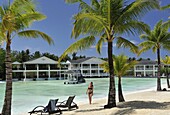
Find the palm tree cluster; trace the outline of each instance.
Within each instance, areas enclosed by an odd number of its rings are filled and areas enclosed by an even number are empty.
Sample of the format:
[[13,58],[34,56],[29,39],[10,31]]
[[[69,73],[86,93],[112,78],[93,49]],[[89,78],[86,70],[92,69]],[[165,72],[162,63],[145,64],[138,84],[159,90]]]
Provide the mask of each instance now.
[[[114,68],[112,55],[113,51],[113,43],[116,39],[117,41],[117,46],[120,47],[130,48],[131,52],[137,53],[138,49],[139,48],[125,38],[121,37],[122,34],[130,34],[134,35],[140,33],[145,29],[147,25],[144,23],[139,21],[140,18],[145,14],[150,11],[150,10],[159,8],[159,4],[158,0],[137,0],[131,3],[129,3],[125,0],[90,0],[91,4],[90,5],[84,1],[82,0],[64,0],[68,3],[79,3],[80,9],[79,13],[74,16],[74,26],[72,31],[72,35],[76,40],[80,35],[87,36],[83,38],[82,38],[74,43],[70,46],[68,47],[60,58],[61,59],[66,55],[69,53],[75,52],[78,50],[83,50],[90,47],[96,43],[96,49],[98,53],[101,53],[102,44],[105,42],[107,43],[108,47],[107,51],[108,55],[109,72],[110,76],[109,91],[108,98],[108,102],[106,106],[105,104],[105,108],[109,108],[117,106],[116,105],[116,101],[115,97],[116,91],[115,87]],[[96,41],[97,37],[98,39],[97,44]]]
[[149,27],[145,29],[145,34],[141,34],[140,37],[140,38],[144,40],[143,42],[138,45],[143,48],[139,51],[139,55],[142,52],[144,52],[148,50],[152,49],[153,52],[157,52],[157,58],[158,70],[157,77],[158,75],[157,80],[157,91],[161,91],[162,90],[161,87],[160,68],[161,70],[160,49],[162,48],[168,50],[170,50],[170,32],[168,31],[170,26],[170,21],[165,22],[164,23],[161,19],[155,26],[153,30],[151,30],[149,26],[146,27]]
[[[121,80],[122,82],[121,78],[126,75],[131,68],[139,62],[135,60],[128,60],[128,57],[122,54],[117,56],[113,55],[113,57],[114,63],[113,61],[115,76],[119,77],[118,78],[118,94],[119,102],[124,102],[125,100],[123,94],[122,85]],[[108,73],[109,71],[109,67],[108,62],[104,62],[104,63],[100,65],[104,70],[104,71]]]

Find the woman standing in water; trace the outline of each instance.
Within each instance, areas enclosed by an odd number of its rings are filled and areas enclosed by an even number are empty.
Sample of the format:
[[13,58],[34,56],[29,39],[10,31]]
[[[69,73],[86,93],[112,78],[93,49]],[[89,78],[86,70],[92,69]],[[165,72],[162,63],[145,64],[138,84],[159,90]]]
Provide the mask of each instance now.
[[89,103],[90,105],[92,101],[93,91],[93,82],[90,82],[89,86],[88,86],[86,94],[88,94],[89,99]]

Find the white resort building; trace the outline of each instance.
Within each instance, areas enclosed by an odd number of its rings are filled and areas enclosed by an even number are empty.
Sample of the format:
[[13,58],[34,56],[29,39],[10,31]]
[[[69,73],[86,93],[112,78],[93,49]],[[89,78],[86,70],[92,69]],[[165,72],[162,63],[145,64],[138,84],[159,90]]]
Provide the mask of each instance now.
[[157,62],[155,61],[144,59],[142,59],[142,60],[138,62],[138,64],[134,66],[134,76],[139,77],[153,77],[157,76],[157,71],[158,69]]
[[[83,58],[76,60],[69,60],[65,62],[61,62],[61,64],[59,68],[58,66],[58,62],[44,56],[37,59],[32,60],[22,63],[17,62],[13,62],[13,78],[21,79],[25,79],[30,78],[34,80],[41,79],[46,79],[44,80],[53,79],[67,79],[68,75],[67,74],[66,75],[67,71],[72,70],[79,73],[84,77],[107,77],[110,75],[109,74],[104,72],[100,65],[101,64],[106,61],[99,58],[93,57]],[[134,66],[135,67],[128,71],[130,71],[130,76],[139,77],[156,77],[158,68],[157,63],[158,62],[146,59],[142,59],[142,60],[138,62],[138,64]],[[170,65],[165,65],[168,66],[169,66],[170,69]]]
[[73,60],[65,62],[61,62],[61,66],[59,68],[58,66],[58,62],[44,56],[37,59],[31,60],[23,63],[15,62],[11,63],[13,64],[13,78],[23,79],[26,80],[27,78],[35,80],[38,79],[46,79],[44,80],[53,79],[64,79],[66,75],[64,73],[68,71],[69,70],[76,70],[80,71],[83,76],[86,77],[107,77],[108,75],[108,74],[103,72],[103,70],[100,66],[104,61],[104,60],[97,58],[93,57],[80,59],[76,60]]
[[[138,64],[134,66],[134,76],[137,77],[157,77],[158,66],[157,61],[154,61],[146,59],[142,59],[142,60],[138,62]],[[162,63],[161,62],[161,67],[165,67],[170,68],[170,64],[167,65],[166,63],[166,65]],[[161,77],[166,77],[164,72],[162,75],[161,73]]]
[[105,74],[103,70],[100,66],[100,64],[104,63],[105,61],[101,59],[93,57],[87,57],[89,58],[84,58],[76,60],[71,60],[66,62],[68,65],[68,69],[71,70],[79,70],[83,76],[88,77],[107,77],[108,75],[106,72]]

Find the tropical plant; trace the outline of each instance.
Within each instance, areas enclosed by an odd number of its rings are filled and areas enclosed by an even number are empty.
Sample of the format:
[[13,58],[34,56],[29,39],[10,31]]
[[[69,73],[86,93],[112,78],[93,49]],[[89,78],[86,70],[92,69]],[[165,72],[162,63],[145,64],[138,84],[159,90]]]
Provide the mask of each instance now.
[[[113,61],[114,67],[114,72],[115,74],[118,78],[118,94],[119,102],[124,102],[125,100],[123,94],[121,81],[121,77],[126,75],[132,67],[137,64],[137,61],[135,60],[131,61],[131,60],[129,61],[127,56],[126,56],[122,54],[117,56],[113,55],[113,57],[114,63]],[[101,64],[101,66],[104,70],[105,72],[109,72],[109,66],[108,62],[104,62],[106,63]]]
[[49,36],[44,33],[37,30],[27,30],[34,21],[38,21],[42,20],[46,18],[45,15],[42,14],[37,11],[36,12],[36,7],[34,2],[31,0],[14,0],[11,4],[9,0],[9,4],[1,6],[0,7],[0,37],[2,40],[2,41],[6,42],[6,55],[5,59],[6,67],[6,88],[5,93],[4,104],[2,110],[2,115],[11,115],[12,89],[12,73],[11,54],[11,47],[12,39],[17,35],[18,37],[33,38],[42,38],[48,42],[50,44],[54,43],[53,42],[53,41]]
[[116,105],[115,90],[116,92],[115,86],[114,69],[112,56],[113,44],[113,40],[117,39],[117,46],[120,47],[130,47],[130,48],[133,52],[137,52],[137,47],[132,43],[126,39],[122,37],[120,37],[120,35],[125,34],[133,34],[140,33],[144,28],[145,30],[145,24],[137,20],[149,11],[156,8],[159,8],[159,4],[157,0],[137,0],[131,3],[128,3],[124,0],[91,0],[91,4],[90,5],[82,0],[64,0],[68,3],[80,3],[80,9],[79,13],[74,16],[74,21],[75,19],[74,26],[72,32],[72,36],[76,39],[80,36],[84,36],[86,37],[82,38],[74,43],[68,47],[60,57],[60,58],[59,62],[63,57],[69,53],[77,52],[78,50],[82,50],[86,49],[90,47],[96,43],[96,39],[99,38],[98,43],[97,41],[96,49],[98,53],[101,53],[101,49],[104,42],[107,42],[108,48],[107,50],[108,54],[109,71],[110,77],[108,100],[108,104],[104,106],[104,108],[108,108],[115,107]]
[[170,33],[168,31],[170,25],[170,21],[165,22],[164,23],[161,19],[155,26],[153,30],[149,29],[151,28],[146,28],[145,34],[141,34],[140,37],[140,38],[144,40],[143,42],[139,44],[140,48],[141,46],[142,48],[139,52],[140,55],[141,53],[146,51],[152,48],[152,50],[154,53],[157,52],[157,62],[158,66],[157,81],[157,91],[160,91],[161,89],[161,84],[160,71],[161,67],[160,58],[160,50],[161,48],[165,49],[170,50]]
[[166,56],[165,59],[161,59],[161,61],[164,65],[165,66],[161,69],[162,71],[161,72],[166,74],[167,82],[167,87],[170,88],[169,78],[170,70],[169,66],[170,64],[170,56]]

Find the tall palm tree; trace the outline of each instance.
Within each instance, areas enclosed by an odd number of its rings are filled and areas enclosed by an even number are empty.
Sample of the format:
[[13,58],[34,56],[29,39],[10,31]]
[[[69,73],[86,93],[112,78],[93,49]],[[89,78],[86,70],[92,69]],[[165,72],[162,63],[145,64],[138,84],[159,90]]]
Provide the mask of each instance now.
[[[128,61],[128,57],[122,54],[117,56],[113,55],[113,57],[114,63],[113,61],[114,66],[114,70],[115,74],[118,78],[118,94],[119,102],[124,102],[125,100],[123,94],[121,82],[121,77],[127,74],[129,70],[137,64],[137,61],[136,60],[130,61]],[[101,64],[101,67],[105,69],[104,70],[105,72],[109,72],[109,67],[108,62],[104,62],[106,63]]]
[[170,56],[166,56],[165,59],[161,59],[161,62],[165,64],[165,68],[164,66],[163,71],[166,75],[167,79],[167,87],[170,88],[169,77],[170,72],[170,68],[168,67],[170,64]]
[[[97,38],[99,38],[96,47],[98,53],[101,53],[102,44],[107,41],[108,48],[107,53],[108,51],[108,59],[109,67],[110,81],[108,98],[108,102],[105,106],[105,108],[107,108],[116,107],[115,90],[114,69],[112,56],[113,48],[113,40],[117,39],[118,43],[117,44],[119,47],[124,46],[122,47],[126,47],[130,46],[132,51],[136,52],[137,47],[132,43],[122,37],[119,36],[123,34],[135,34],[142,31],[142,30],[146,28],[144,23],[138,21],[139,18],[152,9],[159,8],[159,4],[157,0],[137,0],[131,3],[128,3],[124,0],[91,0],[91,4],[90,5],[82,0],[64,0],[68,3],[77,3],[77,1],[80,5],[80,11],[74,17],[75,23],[74,21],[74,26],[72,32],[72,37],[77,38],[81,36],[83,36],[83,38],[82,38],[71,45],[64,52],[60,57],[60,58],[59,62],[63,57],[69,53],[75,52],[79,50],[83,50],[90,47],[95,44]],[[87,35],[89,36],[84,36]]]
[[49,44],[53,43],[53,41],[49,36],[44,33],[37,30],[25,30],[35,21],[39,21],[45,19],[45,16],[34,9],[36,8],[35,5],[32,0],[14,0],[13,3],[8,2],[10,3],[8,5],[0,6],[0,39],[6,42],[6,89],[5,94],[4,103],[2,111],[2,115],[11,115],[11,110],[12,92],[12,72],[11,53],[11,47],[12,39],[17,35],[18,37],[33,38],[42,38],[48,42]]
[[160,51],[161,48],[165,49],[170,50],[170,32],[169,34],[168,30],[170,26],[170,21],[165,22],[164,23],[161,19],[155,26],[153,30],[149,29],[151,28],[146,29],[145,34],[141,34],[140,37],[140,38],[144,40],[143,42],[138,45],[142,47],[142,48],[140,52],[139,53],[139,54],[148,50],[152,48],[153,53],[154,52],[157,52],[157,62],[158,66],[157,81],[157,91],[161,91],[161,86],[160,69],[161,69],[160,56],[161,56]]

